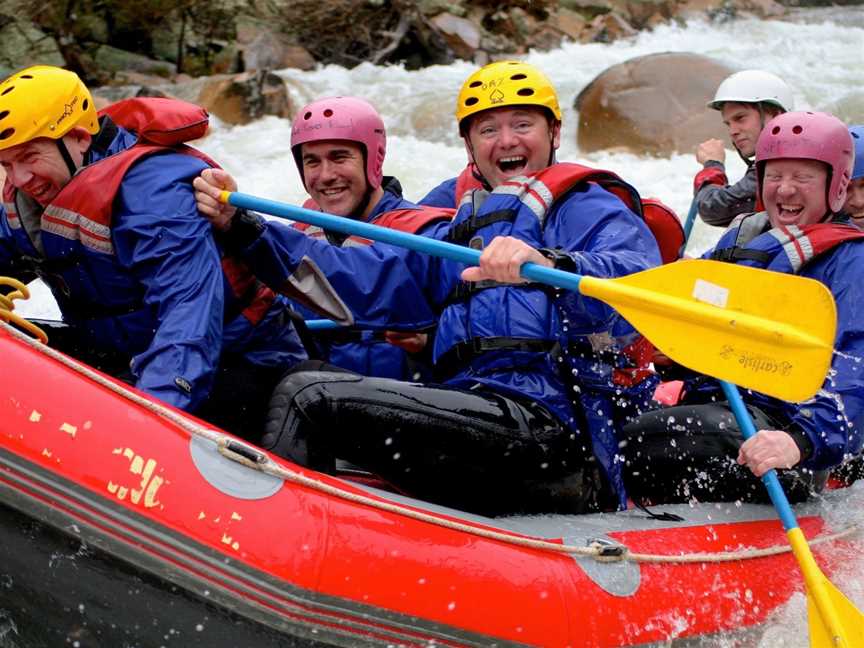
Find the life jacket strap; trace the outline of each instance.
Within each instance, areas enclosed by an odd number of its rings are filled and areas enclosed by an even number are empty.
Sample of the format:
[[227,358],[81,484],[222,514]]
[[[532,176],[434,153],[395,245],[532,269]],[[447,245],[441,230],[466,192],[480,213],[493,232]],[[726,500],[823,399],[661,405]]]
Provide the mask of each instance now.
[[480,229],[499,222],[513,222],[516,217],[516,211],[511,209],[506,209],[502,210],[498,210],[482,216],[472,216],[466,220],[452,227],[446,236],[446,240],[455,244],[466,245]]
[[737,246],[713,250],[709,259],[725,262],[735,263],[742,260],[758,262],[762,267],[767,266],[773,257],[765,251],[747,249]]
[[456,374],[475,358],[488,352],[504,350],[550,354],[557,354],[560,348],[557,342],[550,340],[499,336],[497,337],[477,337],[457,343],[440,356],[435,363],[435,370],[437,375],[442,378],[452,376]]

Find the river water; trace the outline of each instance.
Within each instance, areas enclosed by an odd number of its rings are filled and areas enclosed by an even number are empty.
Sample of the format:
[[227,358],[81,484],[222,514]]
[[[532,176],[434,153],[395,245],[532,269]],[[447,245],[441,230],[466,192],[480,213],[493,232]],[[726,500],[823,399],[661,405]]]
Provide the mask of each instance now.
[[[565,113],[560,158],[614,170],[637,187],[642,195],[659,197],[685,216],[689,206],[692,178],[699,168],[692,153],[656,158],[609,152],[582,154],[576,146],[574,98],[583,87],[607,67],[637,56],[666,51],[693,52],[708,55],[740,68],[755,67],[776,72],[793,87],[797,109],[832,110],[846,120],[864,124],[864,14],[861,7],[803,10],[782,21],[741,20],[715,24],[697,20],[683,25],[667,25],[615,44],[567,44],[551,52],[535,52],[523,58],[543,69],[556,84]],[[475,66],[466,62],[414,71],[363,65],[351,70],[329,65],[310,72],[281,70],[297,106],[320,96],[343,94],[364,96],[380,109],[388,130],[388,152],[384,173],[399,177],[408,199],[418,199],[437,183],[456,174],[465,164],[465,154],[454,127],[453,108],[458,87]],[[289,202],[300,202],[305,197],[289,149],[290,121],[269,117],[246,126],[228,127],[215,120],[211,134],[197,144],[237,177],[242,191]],[[803,597],[797,597],[785,607],[760,638],[726,635],[685,644],[713,648],[728,648],[744,646],[806,648],[807,611]],[[861,552],[832,579],[860,609],[864,609],[864,537],[855,541]],[[43,288],[35,286],[35,299],[19,311],[51,318],[57,310]],[[719,237],[720,230],[697,223],[689,251],[695,254],[708,247]],[[839,526],[854,520],[864,525],[861,506],[843,505],[831,509],[831,517]],[[730,179],[743,176],[744,166],[732,149],[726,152]]]

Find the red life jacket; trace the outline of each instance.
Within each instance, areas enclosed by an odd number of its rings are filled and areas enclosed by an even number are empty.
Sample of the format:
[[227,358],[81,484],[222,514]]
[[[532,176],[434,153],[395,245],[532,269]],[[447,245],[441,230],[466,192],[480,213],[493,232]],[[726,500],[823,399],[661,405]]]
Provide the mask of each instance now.
[[[566,185],[572,186],[581,181],[594,182],[618,197],[635,213],[643,218],[657,242],[663,263],[668,263],[680,258],[685,241],[684,230],[680,220],[673,210],[658,199],[652,198],[641,199],[617,174],[572,163],[561,163],[548,167],[534,176],[543,174],[544,182],[549,172],[555,175],[566,168]],[[484,188],[475,164],[470,163],[456,179],[455,196],[457,205],[468,190]]]
[[[146,157],[168,151],[191,155],[214,167],[219,166],[204,153],[183,143],[204,136],[208,127],[208,114],[202,107],[187,102],[163,98],[130,98],[111,105],[100,111],[117,125],[135,133],[139,139],[133,146],[82,168],[42,212],[42,229],[80,243],[86,248],[110,255],[114,254],[111,231],[115,197],[126,174],[132,166]],[[242,314],[254,324],[260,321],[275,299],[275,293],[258,281],[245,264],[235,257],[225,255],[220,264],[236,297],[243,306]],[[3,192],[4,202],[14,204],[15,189],[7,179]]]

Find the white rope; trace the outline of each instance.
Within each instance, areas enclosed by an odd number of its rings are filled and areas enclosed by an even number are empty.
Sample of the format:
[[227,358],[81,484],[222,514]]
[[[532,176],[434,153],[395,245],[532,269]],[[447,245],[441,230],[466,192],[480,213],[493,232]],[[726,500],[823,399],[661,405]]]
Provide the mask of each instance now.
[[[517,546],[592,558],[600,562],[669,563],[718,563],[762,558],[792,552],[788,544],[759,549],[745,549],[733,552],[662,554],[635,553],[623,546],[615,545],[611,547],[598,544],[578,546],[525,537],[444,518],[400,504],[385,501],[329,484],[278,464],[261,452],[259,461],[252,461],[248,457],[238,454],[229,447],[234,438],[201,425],[155,401],[135,393],[123,385],[108,379],[89,367],[49,347],[0,320],[0,327],[20,341],[118,395],[166,419],[191,434],[216,443],[220,454],[247,467],[338,498],[426,523]],[[855,524],[839,532],[823,535],[808,541],[811,546],[846,538],[860,531],[860,525]]]

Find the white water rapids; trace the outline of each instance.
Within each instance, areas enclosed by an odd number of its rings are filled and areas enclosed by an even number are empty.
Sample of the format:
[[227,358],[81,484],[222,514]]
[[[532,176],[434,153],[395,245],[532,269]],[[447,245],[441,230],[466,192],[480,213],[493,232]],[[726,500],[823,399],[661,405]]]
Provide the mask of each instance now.
[[[698,21],[681,26],[665,25],[631,40],[610,44],[568,44],[552,52],[532,53],[524,58],[544,70],[557,86],[565,113],[560,160],[581,162],[615,171],[637,187],[643,196],[658,196],[677,210],[682,219],[688,211],[693,177],[699,168],[692,153],[657,159],[613,152],[583,155],[576,146],[574,97],[595,76],[608,67],[636,56],[665,51],[688,51],[712,56],[739,68],[755,67],[773,71],[785,79],[795,90],[796,109],[839,110],[841,117],[864,123],[864,13],[859,6],[842,9],[810,10],[785,21],[744,20],[715,24]],[[408,199],[419,199],[433,186],[460,171],[466,158],[454,126],[453,108],[458,87],[475,66],[466,62],[414,71],[365,64],[351,70],[329,65],[308,73],[289,69],[279,72],[288,81],[296,106],[321,96],[343,94],[365,96],[382,112],[388,131],[388,152],[384,173],[399,177]],[[231,127],[215,122],[211,135],[197,144],[237,177],[242,191],[298,204],[305,196],[289,149],[290,121],[269,117],[246,126]],[[807,648],[807,612],[803,596],[797,596],[780,612],[760,638],[726,635],[677,645],[728,648],[743,646]],[[845,564],[832,581],[864,610],[864,536],[854,540],[860,551],[855,561]],[[56,318],[56,308],[46,291],[36,286],[35,299],[18,309],[20,313]],[[697,222],[689,252],[693,254],[708,248],[721,232]],[[864,525],[864,514],[859,505],[832,507],[830,519],[841,527],[854,520]],[[730,179],[738,180],[745,168],[733,150],[726,152]]]

